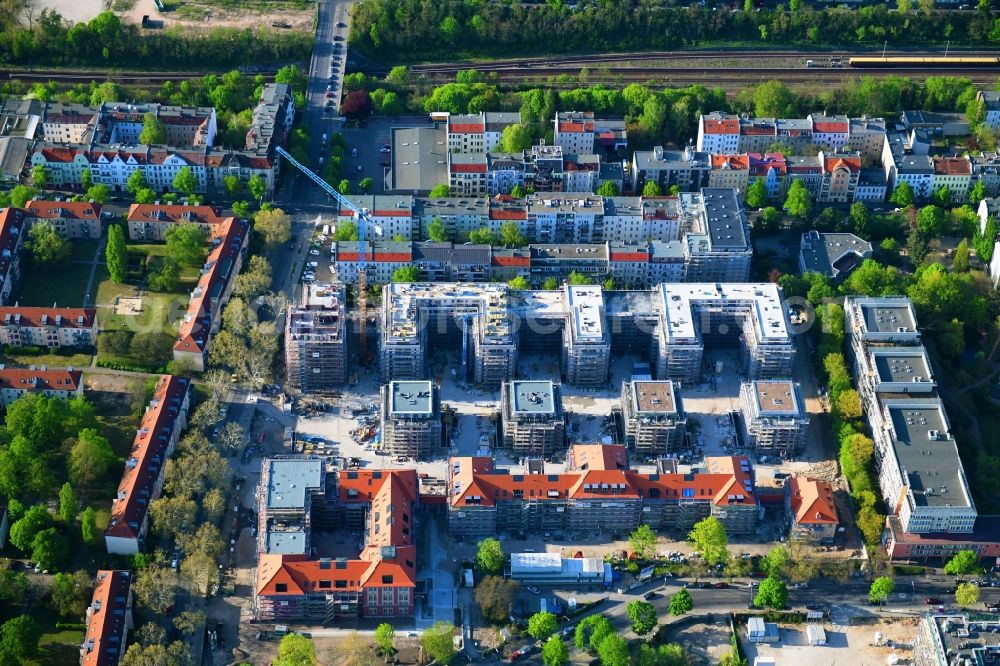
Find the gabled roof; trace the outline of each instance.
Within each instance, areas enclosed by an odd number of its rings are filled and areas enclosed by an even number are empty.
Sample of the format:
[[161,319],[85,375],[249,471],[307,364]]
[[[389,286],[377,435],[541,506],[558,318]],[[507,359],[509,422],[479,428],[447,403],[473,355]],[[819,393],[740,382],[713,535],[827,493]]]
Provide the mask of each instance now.
[[167,450],[189,386],[189,379],[164,374],[157,382],[153,396],[140,422],[113,505],[108,527],[104,533],[108,536],[137,539],[156,485],[165,467]]
[[218,209],[205,205],[194,206],[178,204],[131,204],[127,218],[128,222],[156,222],[177,223],[196,222],[202,224],[221,224],[229,218],[223,217]]
[[859,156],[832,155],[834,156],[824,156],[824,172],[831,173],[839,168],[845,168],[853,173],[859,173],[861,169],[861,160]]
[[52,390],[76,392],[81,386],[82,370],[55,368],[46,370],[43,365],[42,369],[22,368],[0,368],[0,389],[11,389],[25,391],[37,391]]
[[713,118],[703,117],[702,120],[704,134],[708,134],[719,135],[723,134],[730,135],[738,135],[740,132],[740,123],[738,118]]
[[83,202],[31,200],[25,204],[26,213],[31,217],[45,219],[75,219],[95,221],[100,221],[101,204]]
[[93,327],[96,319],[96,308],[59,308],[0,306],[0,326],[7,325],[15,325],[23,327],[57,326],[61,328],[84,328],[89,329]]
[[80,666],[118,666],[125,651],[128,628],[127,614],[130,610],[130,600],[132,575],[130,571],[120,570],[99,570],[97,574],[91,603],[87,611],[87,620],[84,641],[81,647]]
[[791,511],[796,524],[812,525],[821,524],[839,524],[832,488],[830,483],[809,478],[800,478],[792,477],[786,481],[791,502]]
[[624,445],[586,444],[575,444],[570,447],[567,456],[568,468],[579,470],[585,469],[596,470],[619,470],[628,468],[628,461],[627,452]]

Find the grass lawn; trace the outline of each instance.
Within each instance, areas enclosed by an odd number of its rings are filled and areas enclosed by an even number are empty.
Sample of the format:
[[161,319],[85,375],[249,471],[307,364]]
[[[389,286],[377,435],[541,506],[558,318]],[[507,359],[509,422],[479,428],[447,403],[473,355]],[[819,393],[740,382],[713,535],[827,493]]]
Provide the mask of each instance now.
[[50,353],[52,354],[34,355],[2,354],[3,362],[12,367],[27,367],[32,365],[39,366],[44,365],[56,367],[67,367],[82,368],[89,367],[93,356],[87,353],[61,354]]
[[62,307],[78,307],[82,306],[90,270],[90,264],[70,262],[55,269],[33,264],[29,266],[26,261],[25,270],[20,281],[20,287],[14,300],[25,306],[48,307],[55,303]]
[[185,314],[190,297],[187,290],[178,293],[163,293],[145,292],[142,296],[141,314],[135,315],[119,315],[114,313],[113,302],[100,305],[98,317],[100,331],[127,330],[137,333],[150,332],[165,332],[176,336],[178,324]]
[[[55,613],[46,613],[46,617],[52,620],[43,624],[43,631],[39,643],[39,655],[35,662],[40,666],[62,666],[79,662],[80,647],[85,636],[85,631],[79,630],[55,629]],[[23,663],[31,663],[27,661]]]

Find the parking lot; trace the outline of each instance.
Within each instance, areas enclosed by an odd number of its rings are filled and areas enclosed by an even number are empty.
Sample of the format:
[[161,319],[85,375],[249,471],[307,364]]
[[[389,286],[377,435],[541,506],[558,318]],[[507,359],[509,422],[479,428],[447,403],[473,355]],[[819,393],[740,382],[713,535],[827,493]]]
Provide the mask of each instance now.
[[[385,173],[390,163],[391,154],[379,152],[379,147],[390,143],[391,128],[414,127],[425,127],[429,125],[428,115],[413,116],[385,117],[380,116],[369,119],[364,126],[347,126],[341,131],[347,144],[347,154],[344,158],[342,172],[345,178],[349,178],[354,186],[365,177],[371,177],[373,181],[372,194],[385,193]],[[356,148],[358,154],[354,157],[351,151]]]

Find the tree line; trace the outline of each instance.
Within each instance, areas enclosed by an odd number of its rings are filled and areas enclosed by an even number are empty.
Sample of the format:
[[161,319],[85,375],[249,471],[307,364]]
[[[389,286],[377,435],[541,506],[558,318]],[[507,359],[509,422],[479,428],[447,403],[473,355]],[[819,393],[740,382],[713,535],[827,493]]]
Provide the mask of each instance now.
[[[917,12],[891,11],[885,3],[852,10],[837,8],[815,10],[794,1],[792,11],[783,6],[755,11],[752,1],[741,11],[730,6],[709,7],[695,3],[685,6],[634,3],[580,2],[571,7],[558,0],[539,5],[515,3],[429,3],[418,0],[366,0],[355,6],[350,41],[369,57],[383,61],[388,57],[405,61],[557,53],[626,51],[687,48],[707,43],[737,43],[833,45],[881,45],[886,41],[894,45],[920,45],[945,43],[986,46],[1000,42],[1000,21],[992,16],[988,3],[977,12],[941,12],[933,10],[933,3]],[[559,39],[539,39],[539,35],[559,35]]]
[[32,21],[26,21],[23,13],[16,13],[0,23],[0,61],[13,65],[55,66],[59,65],[103,67],[200,70],[242,66],[249,62],[261,66],[309,61],[313,42],[313,34],[293,31],[272,31],[263,25],[254,29],[216,28],[207,31],[141,30],[138,25],[125,23],[112,12],[103,12],[88,22],[69,23],[55,10],[45,9]]

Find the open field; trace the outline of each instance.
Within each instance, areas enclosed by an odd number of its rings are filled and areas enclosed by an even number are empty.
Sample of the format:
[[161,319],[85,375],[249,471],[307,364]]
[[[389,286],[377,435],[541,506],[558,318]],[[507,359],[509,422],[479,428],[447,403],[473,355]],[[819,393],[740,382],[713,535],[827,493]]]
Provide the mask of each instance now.
[[857,666],[884,666],[890,654],[896,654],[901,660],[912,657],[912,650],[892,649],[884,645],[872,645],[876,633],[880,633],[882,637],[895,643],[912,644],[916,638],[917,618],[908,618],[897,621],[872,623],[860,626],[826,625],[827,646],[809,646],[804,625],[779,625],[780,642],[771,644],[751,644],[746,639],[746,627],[740,627],[740,641],[751,664],[757,656],[774,656],[776,663],[808,664],[815,666],[834,666],[847,663]]

